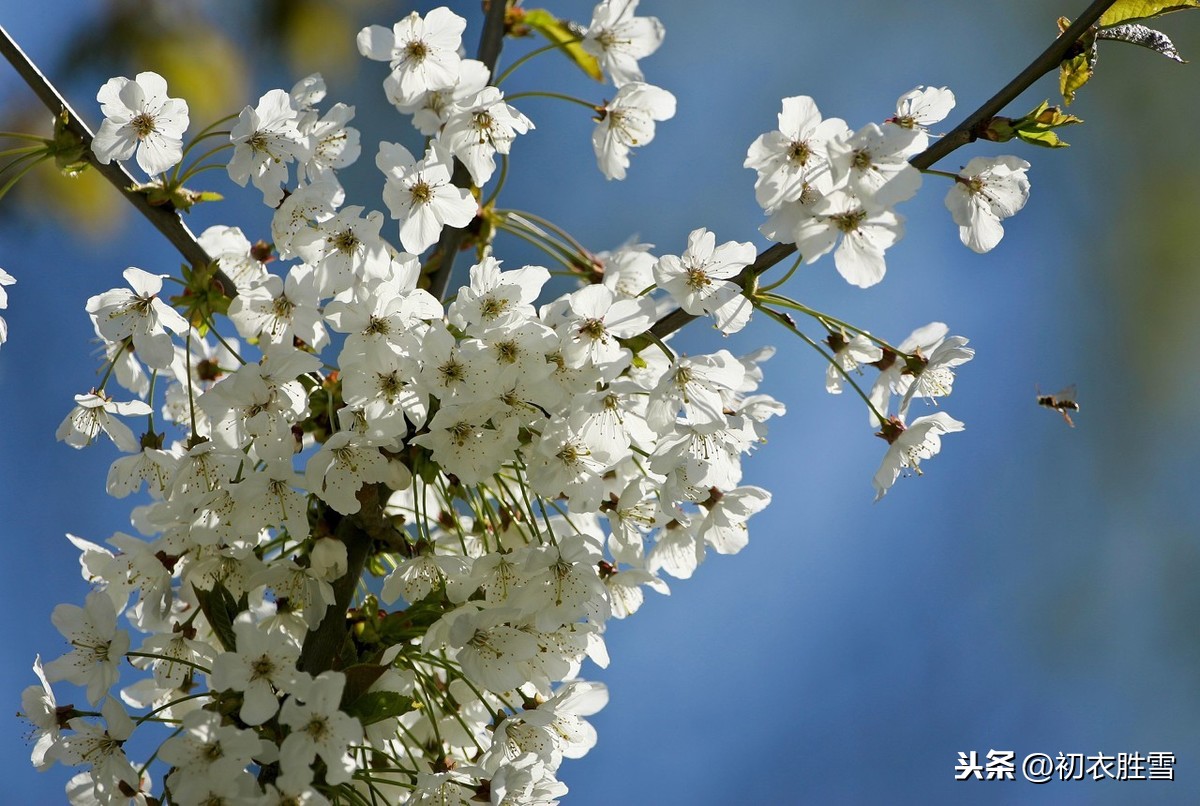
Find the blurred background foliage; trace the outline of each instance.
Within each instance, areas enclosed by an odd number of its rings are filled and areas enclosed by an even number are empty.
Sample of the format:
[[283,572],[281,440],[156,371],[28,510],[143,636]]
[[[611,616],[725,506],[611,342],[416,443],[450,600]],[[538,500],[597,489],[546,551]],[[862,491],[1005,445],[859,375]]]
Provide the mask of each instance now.
[[[366,16],[396,5],[386,0],[270,0],[248,3],[235,0],[195,3],[162,2],[158,0],[103,0],[87,10],[88,24],[69,28],[57,63],[39,65],[53,80],[68,76],[68,88],[99,86],[107,77],[153,71],[165,77],[174,97],[187,99],[194,132],[203,124],[240,111],[265,72],[300,76],[319,71],[329,80],[350,82],[362,61],[355,46],[355,36]],[[79,226],[88,237],[99,238],[119,229],[123,218],[136,213],[128,206],[113,203],[105,182],[91,171],[76,179],[63,178],[50,164],[41,165],[17,186],[12,201],[0,201],[0,208],[7,217],[20,216],[24,227],[51,214],[60,225]],[[6,98],[0,123],[2,130],[48,133],[45,108],[26,94],[19,98]],[[86,119],[93,110],[77,98],[74,102]]]

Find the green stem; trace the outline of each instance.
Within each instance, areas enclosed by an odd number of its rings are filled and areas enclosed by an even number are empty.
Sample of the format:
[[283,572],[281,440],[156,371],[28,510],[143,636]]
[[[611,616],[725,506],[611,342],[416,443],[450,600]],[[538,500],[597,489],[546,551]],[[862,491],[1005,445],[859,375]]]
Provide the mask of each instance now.
[[765,286],[759,287],[759,296],[765,294],[785,284],[798,269],[803,261],[803,256],[798,256],[786,273],[778,280]]
[[574,273],[574,268],[570,262],[551,249],[545,244],[531,235],[521,228],[511,225],[502,220],[497,223],[497,228],[523,240],[546,253],[551,258],[563,264],[568,271]]
[[38,143],[44,146],[51,142],[44,137],[22,132],[0,131],[0,137],[6,137],[16,139],[20,139]]
[[194,147],[204,140],[214,137],[221,136],[230,136],[231,132],[227,130],[217,131],[213,131],[217,125],[238,116],[234,115],[230,115],[206,127],[193,138],[182,150],[179,165],[184,160]]
[[773,294],[760,294],[756,298],[762,302],[781,306],[802,313],[815,319],[828,329],[833,330],[833,326],[839,329],[861,335],[882,347],[902,357],[908,357],[884,340],[874,336],[869,332],[843,320],[830,316],[789,298]]
[[0,186],[0,198],[3,198],[14,185],[30,171],[39,164],[49,158],[51,154],[45,153],[39,154],[31,153],[15,159],[2,170],[6,171],[23,162],[32,160],[18,170],[17,173],[2,186]]
[[509,165],[509,159],[507,153],[500,155],[500,168],[499,177],[495,187],[481,207],[486,210],[488,207],[492,206],[505,184],[507,178]]
[[41,152],[46,150],[47,146],[43,143],[38,145],[15,147],[10,149],[0,150],[0,157],[15,155],[27,155]]
[[211,670],[207,667],[196,663],[179,658],[153,653],[147,653],[135,651],[128,651],[124,653],[126,657],[138,657],[164,661],[191,667],[205,674],[211,674]]
[[491,85],[498,87],[520,66],[535,57],[550,50],[564,49],[565,45],[582,41],[582,38],[577,37],[563,42],[553,42],[529,52],[516,60],[511,65],[492,80]]
[[816,341],[798,329],[782,314],[769,308],[761,306],[756,303],[755,307],[762,311],[767,315],[781,324],[808,344],[832,366],[833,366],[844,379],[862,399],[870,410],[880,423],[886,422],[887,418],[881,415],[867,394],[862,390],[854,379],[837,362],[834,357],[825,352]]
[[585,107],[596,112],[598,108],[596,104],[567,94],[548,91],[526,91],[506,97],[505,101],[512,101],[523,98],[538,97],[561,100],[571,102]]
[[206,159],[227,149],[232,147],[232,143],[226,142],[207,151],[195,160],[188,169],[183,171],[180,176],[180,168],[176,168],[176,176],[172,183],[181,185],[198,172],[198,168]]

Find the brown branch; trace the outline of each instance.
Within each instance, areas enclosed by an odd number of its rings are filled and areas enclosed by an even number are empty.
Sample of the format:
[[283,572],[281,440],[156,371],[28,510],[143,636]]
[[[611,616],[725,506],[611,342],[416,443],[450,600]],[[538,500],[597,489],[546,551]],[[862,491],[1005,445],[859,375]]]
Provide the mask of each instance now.
[[[959,148],[977,139],[979,131],[1009,103],[1031,86],[1036,80],[1057,68],[1077,42],[1117,0],[1096,0],[1061,35],[1008,84],[946,135],[924,151],[911,158],[910,163],[919,169],[927,168]],[[675,309],[658,320],[648,331],[654,338],[644,335],[629,339],[625,344],[636,352],[676,331],[697,317],[680,309]],[[731,280],[748,290],[752,281],[769,268],[795,252],[795,244],[776,243],[759,254],[756,260]]]
[[363,485],[357,495],[360,505],[359,513],[343,517],[329,510],[324,516],[332,527],[333,537],[344,543],[347,550],[347,572],[332,583],[335,597],[318,626],[306,635],[298,666],[302,670],[315,675],[335,667],[349,632],[347,613],[351,606],[373,546],[377,543],[386,546],[405,545],[405,537],[392,522],[385,509],[392,490],[382,483]]
[[[81,140],[87,161],[116,188],[179,252],[196,270],[211,265],[214,261],[200,245],[194,235],[175,212],[167,208],[150,204],[145,194],[131,189],[138,183],[119,163],[100,164],[91,150],[93,134],[81,118],[35,64],[16,43],[4,28],[0,25],[0,51],[34,93],[54,116],[66,113],[66,128]],[[234,282],[218,268],[212,277],[222,284],[226,294],[233,297],[237,292]]]
[[[483,29],[477,52],[477,59],[485,64],[490,72],[489,82],[495,75],[496,66],[501,50],[505,33],[505,19],[508,0],[490,0],[487,6]],[[446,227],[433,254],[438,260],[436,267],[429,277],[429,292],[439,299],[444,294],[450,279],[456,257],[466,238],[467,229]],[[451,182],[458,187],[471,187],[470,174],[462,163],[456,159]]]

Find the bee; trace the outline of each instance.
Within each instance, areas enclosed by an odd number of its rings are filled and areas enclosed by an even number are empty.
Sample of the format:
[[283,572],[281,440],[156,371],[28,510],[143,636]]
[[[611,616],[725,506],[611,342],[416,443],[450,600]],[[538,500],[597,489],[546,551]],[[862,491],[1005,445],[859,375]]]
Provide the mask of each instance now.
[[1076,388],[1073,384],[1054,394],[1044,395],[1038,389],[1036,400],[1038,405],[1058,411],[1069,426],[1075,427],[1069,412],[1077,412],[1081,409],[1076,399]]

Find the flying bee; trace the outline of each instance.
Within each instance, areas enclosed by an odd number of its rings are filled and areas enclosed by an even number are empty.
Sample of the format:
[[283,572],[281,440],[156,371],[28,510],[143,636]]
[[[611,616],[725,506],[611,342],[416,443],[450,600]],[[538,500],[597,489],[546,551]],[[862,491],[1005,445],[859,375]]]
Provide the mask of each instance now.
[[1058,411],[1070,427],[1075,427],[1069,412],[1077,412],[1081,409],[1076,399],[1076,388],[1073,384],[1054,394],[1044,395],[1038,389],[1036,400],[1038,405]]

